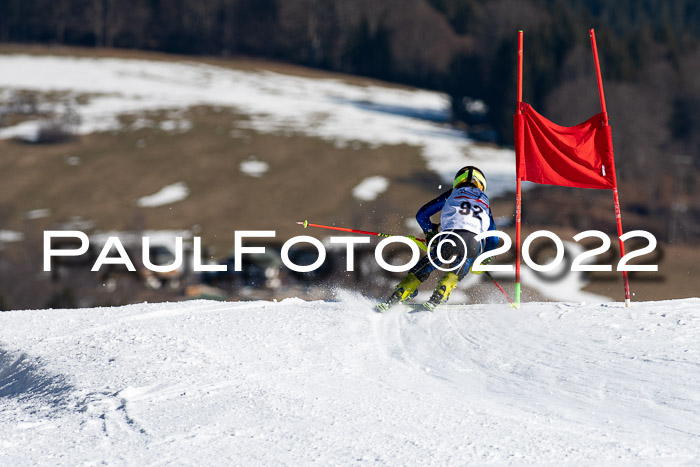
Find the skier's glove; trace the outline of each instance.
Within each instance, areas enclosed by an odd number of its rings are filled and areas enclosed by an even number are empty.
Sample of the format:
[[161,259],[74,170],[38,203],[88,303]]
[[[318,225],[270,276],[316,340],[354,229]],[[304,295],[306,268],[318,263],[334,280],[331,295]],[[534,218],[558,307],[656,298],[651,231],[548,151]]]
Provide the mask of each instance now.
[[433,238],[439,233],[439,224],[434,228],[430,230],[426,231],[425,230],[426,244],[427,246]]

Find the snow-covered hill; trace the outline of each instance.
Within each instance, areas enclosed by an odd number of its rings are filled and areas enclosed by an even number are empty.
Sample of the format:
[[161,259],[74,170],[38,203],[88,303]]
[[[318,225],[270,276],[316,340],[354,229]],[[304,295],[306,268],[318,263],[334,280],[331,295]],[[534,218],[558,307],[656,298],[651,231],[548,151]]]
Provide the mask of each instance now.
[[637,303],[629,310],[620,304],[528,303],[517,312],[504,305],[445,306],[434,313],[409,313],[404,308],[381,316],[370,311],[370,302],[346,295],[335,302],[284,301],[223,303],[202,301],[77,310],[10,311],[0,315],[0,465],[64,464],[199,465],[343,465],[361,463],[384,465],[508,464],[595,465],[696,465],[700,460],[700,299]]
[[[341,146],[347,146],[360,142],[373,146],[409,144],[421,148],[427,168],[449,182],[460,167],[470,164],[477,165],[489,174],[491,196],[512,191],[515,184],[515,160],[513,151],[480,145],[466,138],[464,133],[445,124],[449,118],[449,100],[445,94],[424,90],[385,86],[352,84],[341,79],[313,78],[283,74],[262,69],[254,71],[209,65],[191,60],[178,62],[116,58],[97,58],[0,54],[0,105],[18,90],[58,94],[72,104],[82,119],[77,130],[81,134],[119,130],[122,126],[118,116],[168,110],[170,119],[159,124],[160,129],[186,133],[193,125],[182,116],[182,111],[192,106],[203,105],[230,108],[249,118],[244,127],[263,133],[291,134],[298,133],[320,138]],[[29,120],[0,130],[0,138],[36,139],[40,121]],[[141,117],[133,124],[137,128],[154,124]]]

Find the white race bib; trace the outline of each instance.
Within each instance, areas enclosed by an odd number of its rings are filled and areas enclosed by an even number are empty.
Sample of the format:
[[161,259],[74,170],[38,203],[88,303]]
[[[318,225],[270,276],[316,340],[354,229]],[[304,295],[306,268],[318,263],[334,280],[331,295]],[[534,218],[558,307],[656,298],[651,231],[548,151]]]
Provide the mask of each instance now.
[[441,214],[441,230],[467,230],[479,234],[489,229],[490,225],[490,210],[488,196],[476,187],[462,187],[453,191],[446,201]]

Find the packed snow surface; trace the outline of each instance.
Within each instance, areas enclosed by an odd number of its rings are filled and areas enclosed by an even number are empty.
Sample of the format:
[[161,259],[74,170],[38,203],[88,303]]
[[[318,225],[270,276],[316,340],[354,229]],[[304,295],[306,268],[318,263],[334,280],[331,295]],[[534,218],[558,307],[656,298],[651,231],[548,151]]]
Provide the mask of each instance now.
[[268,172],[269,168],[269,164],[256,158],[253,156],[247,160],[240,163],[240,170],[247,175],[253,177],[261,177]]
[[[464,165],[477,165],[489,175],[489,195],[498,195],[515,187],[515,160],[513,151],[480,145],[466,138],[464,133],[449,126],[449,100],[445,94],[425,90],[354,84],[338,79],[321,79],[288,75],[262,70],[256,71],[238,70],[193,62],[173,62],[115,58],[90,58],[9,54],[0,56],[0,100],[10,99],[12,91],[23,90],[60,93],[72,103],[81,118],[77,131],[82,134],[123,129],[120,115],[168,110],[168,120],[157,124],[145,118],[138,118],[131,128],[157,127],[164,131],[187,132],[192,126],[181,111],[197,104],[230,108],[249,118],[239,127],[264,133],[301,134],[318,137],[338,145],[354,147],[358,141],[372,147],[403,144],[420,147],[428,168],[450,182],[455,172]],[[34,141],[41,121],[27,121],[0,130],[0,138],[18,137]]]
[[16,242],[24,240],[24,233],[20,232],[8,230],[0,230],[0,245],[4,242],[8,243],[11,242]]
[[355,198],[362,201],[370,201],[374,200],[389,187],[389,181],[386,177],[380,176],[372,176],[364,179],[356,186],[353,188],[352,193]]
[[28,211],[24,213],[24,218],[28,220],[33,220],[48,217],[52,214],[50,209],[41,208],[43,209],[35,209]]
[[372,312],[368,300],[348,295],[335,302],[305,302],[301,300],[226,303],[201,301],[76,310],[9,311],[0,315],[0,465],[64,464],[193,465],[346,465],[364,463],[383,465],[697,465],[700,461],[700,298],[635,304],[629,310],[620,304],[527,303],[519,310],[496,304],[443,306],[434,313],[395,309],[383,315]]
[[184,182],[178,182],[164,187],[154,194],[142,197],[137,201],[137,205],[141,207],[157,207],[166,205],[181,201],[187,198],[189,194],[189,190],[187,186]]

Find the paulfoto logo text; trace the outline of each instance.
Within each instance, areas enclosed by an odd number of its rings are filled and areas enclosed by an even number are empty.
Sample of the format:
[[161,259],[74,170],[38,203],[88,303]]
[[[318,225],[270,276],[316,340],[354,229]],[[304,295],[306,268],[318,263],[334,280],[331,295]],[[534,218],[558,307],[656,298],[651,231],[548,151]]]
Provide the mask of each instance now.
[[[560,266],[564,258],[565,250],[563,242],[555,233],[545,230],[539,230],[529,235],[522,244],[522,259],[527,266],[537,272],[552,271]],[[389,272],[404,272],[410,270],[420,260],[421,252],[415,239],[398,235],[382,239],[375,248],[374,259],[380,267]],[[291,238],[284,243],[281,250],[281,258],[284,265],[294,272],[312,272],[322,267],[326,259],[326,249],[323,243],[316,238],[304,235]],[[52,258],[82,256],[88,252],[90,241],[88,235],[81,231],[72,230],[68,231],[44,231],[43,269],[48,272],[52,270]],[[465,264],[469,253],[463,239],[446,230],[433,237],[427,246],[428,256],[435,267],[444,271],[457,270]],[[610,250],[611,239],[601,231],[589,230],[573,236],[575,243],[590,237],[601,239],[602,243],[599,247],[581,253],[570,262],[570,270],[574,272],[613,271],[612,264],[599,264],[590,260]],[[515,267],[511,264],[489,264],[494,257],[508,252],[513,246],[510,236],[501,231],[488,231],[476,236],[476,240],[481,241],[490,236],[497,236],[502,242],[498,248],[479,255],[474,259],[470,269],[474,272],[513,272]],[[658,265],[638,264],[628,264],[631,259],[652,253],[657,245],[656,238],[648,231],[636,230],[625,233],[620,238],[623,242],[639,236],[648,242],[645,247],[629,252],[619,260],[616,267],[616,271],[658,271]],[[122,265],[130,271],[136,271],[135,266],[118,236],[110,236],[104,244],[91,269],[94,273],[105,265]],[[234,231],[234,271],[242,271],[243,255],[265,253],[265,246],[245,246],[244,239],[276,238],[276,232],[269,230]],[[182,266],[184,254],[183,237],[175,237],[174,261],[168,265],[155,265],[150,258],[150,238],[144,235],[141,239],[141,257],[144,267],[154,272],[165,273],[177,270]],[[346,245],[346,271],[351,272],[355,270],[355,245],[368,244],[371,240],[366,237],[336,236],[329,239],[331,244]],[[553,260],[546,264],[536,264],[529,251],[534,240],[542,237],[547,238],[553,243],[556,252]],[[226,271],[229,266],[218,264],[202,264],[201,237],[193,237],[192,254],[192,267],[195,272],[207,272]],[[304,265],[295,264],[290,258],[290,249],[301,242],[312,245],[318,250],[318,257],[312,264]],[[411,260],[401,265],[391,264],[385,260],[384,251],[391,244],[402,244],[408,246],[411,252]],[[80,243],[76,248],[53,248],[53,239],[73,239]],[[462,242],[461,249],[467,255],[454,255],[444,258],[443,247],[450,246],[452,252],[457,245],[455,239]],[[117,256],[110,255],[113,249]]]

